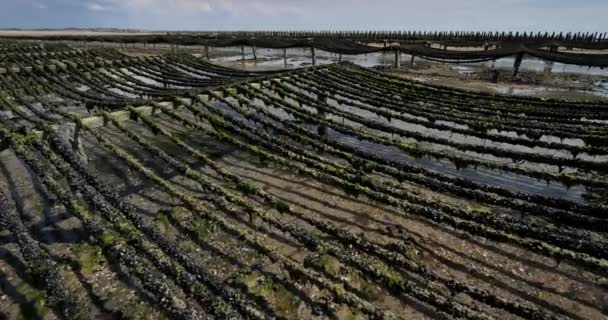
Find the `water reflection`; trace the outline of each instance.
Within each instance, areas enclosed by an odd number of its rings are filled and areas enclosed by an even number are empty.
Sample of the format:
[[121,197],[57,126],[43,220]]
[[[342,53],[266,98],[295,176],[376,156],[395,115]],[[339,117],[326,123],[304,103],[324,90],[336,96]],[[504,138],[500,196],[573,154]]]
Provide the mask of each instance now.
[[[369,141],[342,134],[328,127],[324,132],[328,138],[351,147],[355,147],[367,153],[378,155],[388,160],[423,168],[449,176],[468,179],[476,183],[503,188],[516,192],[523,192],[548,197],[559,198],[581,203],[585,203],[583,196],[587,191],[584,186],[568,187],[557,181],[545,182],[528,176],[484,168],[458,168],[451,162],[426,156],[419,158],[409,157],[396,147],[380,145]],[[247,60],[254,58],[250,51],[245,53],[245,61],[239,61],[243,58],[239,49],[223,48],[225,56],[211,59],[218,63],[249,70],[258,70],[279,69],[284,67],[283,50],[263,49],[257,51],[257,61]],[[341,60],[350,61],[366,67],[371,67],[379,65],[391,65],[394,61],[394,55],[390,53],[375,53],[371,54],[351,56],[342,54]],[[287,49],[287,68],[295,68],[310,65],[312,61],[310,50],[304,50],[300,49]],[[338,62],[340,57],[336,54],[316,50],[316,64],[320,65]],[[522,65],[522,70],[542,71],[544,65],[543,61],[535,60]],[[377,117],[356,107],[340,105],[340,109],[371,117]],[[471,72],[484,63],[453,66],[461,72]],[[531,94],[533,89],[513,88],[504,93],[519,94]],[[496,67],[507,66],[512,67],[513,59],[505,58],[496,61]],[[569,72],[580,72],[586,74],[595,74],[584,68],[568,68]],[[319,132],[317,126],[311,125],[305,125],[314,134]],[[411,126],[411,123],[390,123],[397,126],[406,125]],[[402,61],[407,61],[408,55],[403,54]],[[554,70],[560,69],[560,64],[554,64]],[[537,90],[552,90],[551,88],[542,88]],[[282,113],[286,120],[290,117]],[[608,84],[602,82],[601,85],[608,86]],[[259,128],[258,124],[250,124]],[[607,75],[607,70],[601,70]]]
[[[380,145],[366,140],[362,140],[355,137],[346,135],[328,128],[326,132],[327,137],[335,141],[352,147],[356,147],[367,153],[378,155],[388,160],[424,168],[438,172],[442,174],[454,177],[465,178],[474,182],[504,188],[516,192],[522,192],[549,197],[565,199],[581,203],[585,202],[582,195],[586,193],[586,188],[582,186],[576,186],[569,188],[558,182],[548,182],[538,180],[527,176],[493,170],[482,168],[476,168],[469,167],[460,169],[450,162],[446,160],[440,160],[426,156],[417,159],[409,157],[396,147]],[[311,128],[311,132],[317,132],[316,128]]]
[[[241,48],[227,48],[215,48],[212,61],[229,66],[251,71],[260,70],[273,70],[285,68],[293,69],[312,65],[312,55],[310,49],[295,48],[286,50],[287,59],[284,61],[283,49],[256,49],[257,62],[253,60],[254,56],[250,48],[246,47],[244,57],[241,53]],[[390,52],[385,53],[381,52],[357,55],[340,55],[320,50],[315,50],[316,65],[324,65],[344,61],[348,61],[365,67],[392,66],[394,62],[394,54]],[[523,88],[504,85],[493,87],[498,93],[524,96],[529,95],[537,95],[541,93],[564,93],[571,92],[588,93],[608,98],[608,83],[600,81],[588,90],[557,88],[538,86]],[[463,76],[470,76],[485,68],[494,68],[504,71],[511,71],[514,63],[514,58],[508,57],[494,61],[460,64],[448,64],[452,70]],[[553,63],[551,69],[552,73],[569,73],[592,76],[608,76],[608,69],[593,68],[557,63]],[[528,71],[541,72],[545,71],[546,65],[545,61],[531,57],[525,57],[520,68],[521,71]],[[437,63],[417,57],[414,65],[428,65]],[[408,65],[412,57],[407,54],[401,54],[401,65]],[[200,53],[195,56],[202,56]]]

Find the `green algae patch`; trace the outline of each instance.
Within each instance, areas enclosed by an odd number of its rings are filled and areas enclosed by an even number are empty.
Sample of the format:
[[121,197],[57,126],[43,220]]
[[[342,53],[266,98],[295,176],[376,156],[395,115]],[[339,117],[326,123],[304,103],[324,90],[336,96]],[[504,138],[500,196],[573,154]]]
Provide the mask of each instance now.
[[92,246],[85,244],[76,245],[72,250],[72,251],[77,262],[80,270],[84,274],[90,274],[97,270],[101,264],[103,259],[103,255],[101,249],[96,246]]

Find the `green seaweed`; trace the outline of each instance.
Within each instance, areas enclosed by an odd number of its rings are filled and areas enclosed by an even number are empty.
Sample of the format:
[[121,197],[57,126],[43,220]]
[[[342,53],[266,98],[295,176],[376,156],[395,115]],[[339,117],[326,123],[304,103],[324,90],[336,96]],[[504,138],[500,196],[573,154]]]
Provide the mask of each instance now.
[[74,255],[79,267],[80,271],[84,274],[91,274],[100,266],[103,256],[100,248],[96,246],[93,246],[85,244],[80,244],[71,249]]
[[335,276],[340,272],[340,267],[335,259],[328,255],[321,255],[323,256],[319,257],[318,261],[320,265],[326,273],[330,275]]
[[258,191],[258,187],[251,183],[250,182],[242,181],[237,185],[237,189],[242,192],[246,194],[252,195],[257,193]]
[[47,306],[46,301],[46,295],[43,290],[39,290],[31,286],[25,282],[23,282],[16,287],[16,291],[28,302],[28,306],[22,309],[23,316],[27,319],[38,318],[42,319],[48,314],[50,310]]
[[170,219],[167,214],[163,212],[159,212],[156,216],[154,220],[155,222],[159,227],[162,233],[169,233],[172,229],[172,225]]
[[217,226],[216,225],[211,223],[207,220],[204,220],[200,219],[194,223],[193,228],[194,232],[195,232],[197,237],[199,240],[203,240],[209,237],[209,235],[215,232],[217,228]]

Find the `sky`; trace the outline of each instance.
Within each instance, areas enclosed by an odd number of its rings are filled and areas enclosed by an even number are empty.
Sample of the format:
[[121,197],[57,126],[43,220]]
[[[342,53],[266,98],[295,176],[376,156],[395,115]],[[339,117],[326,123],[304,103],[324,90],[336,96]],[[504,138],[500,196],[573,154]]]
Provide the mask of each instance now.
[[569,31],[608,32],[608,0],[83,0],[0,0],[0,28],[124,28],[158,30],[422,30],[545,31]]

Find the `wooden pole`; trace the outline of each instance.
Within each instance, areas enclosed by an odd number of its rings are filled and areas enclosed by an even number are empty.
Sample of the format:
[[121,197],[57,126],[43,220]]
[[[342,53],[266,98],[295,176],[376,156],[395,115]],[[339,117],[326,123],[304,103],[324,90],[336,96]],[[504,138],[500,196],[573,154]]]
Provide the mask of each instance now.
[[400,68],[400,50],[395,50],[395,54],[394,67],[396,68]]
[[544,62],[544,69],[543,71],[546,76],[550,75],[552,73],[552,69],[554,64],[554,61],[546,60]]
[[513,77],[515,78],[517,75],[519,71],[519,69],[523,60],[523,53],[519,53],[516,57],[514,64],[514,68]]
[[313,66],[317,65],[316,64],[315,49],[314,47],[311,47],[312,63]]
[[283,52],[284,68],[287,68],[287,49],[285,48],[284,47]]

